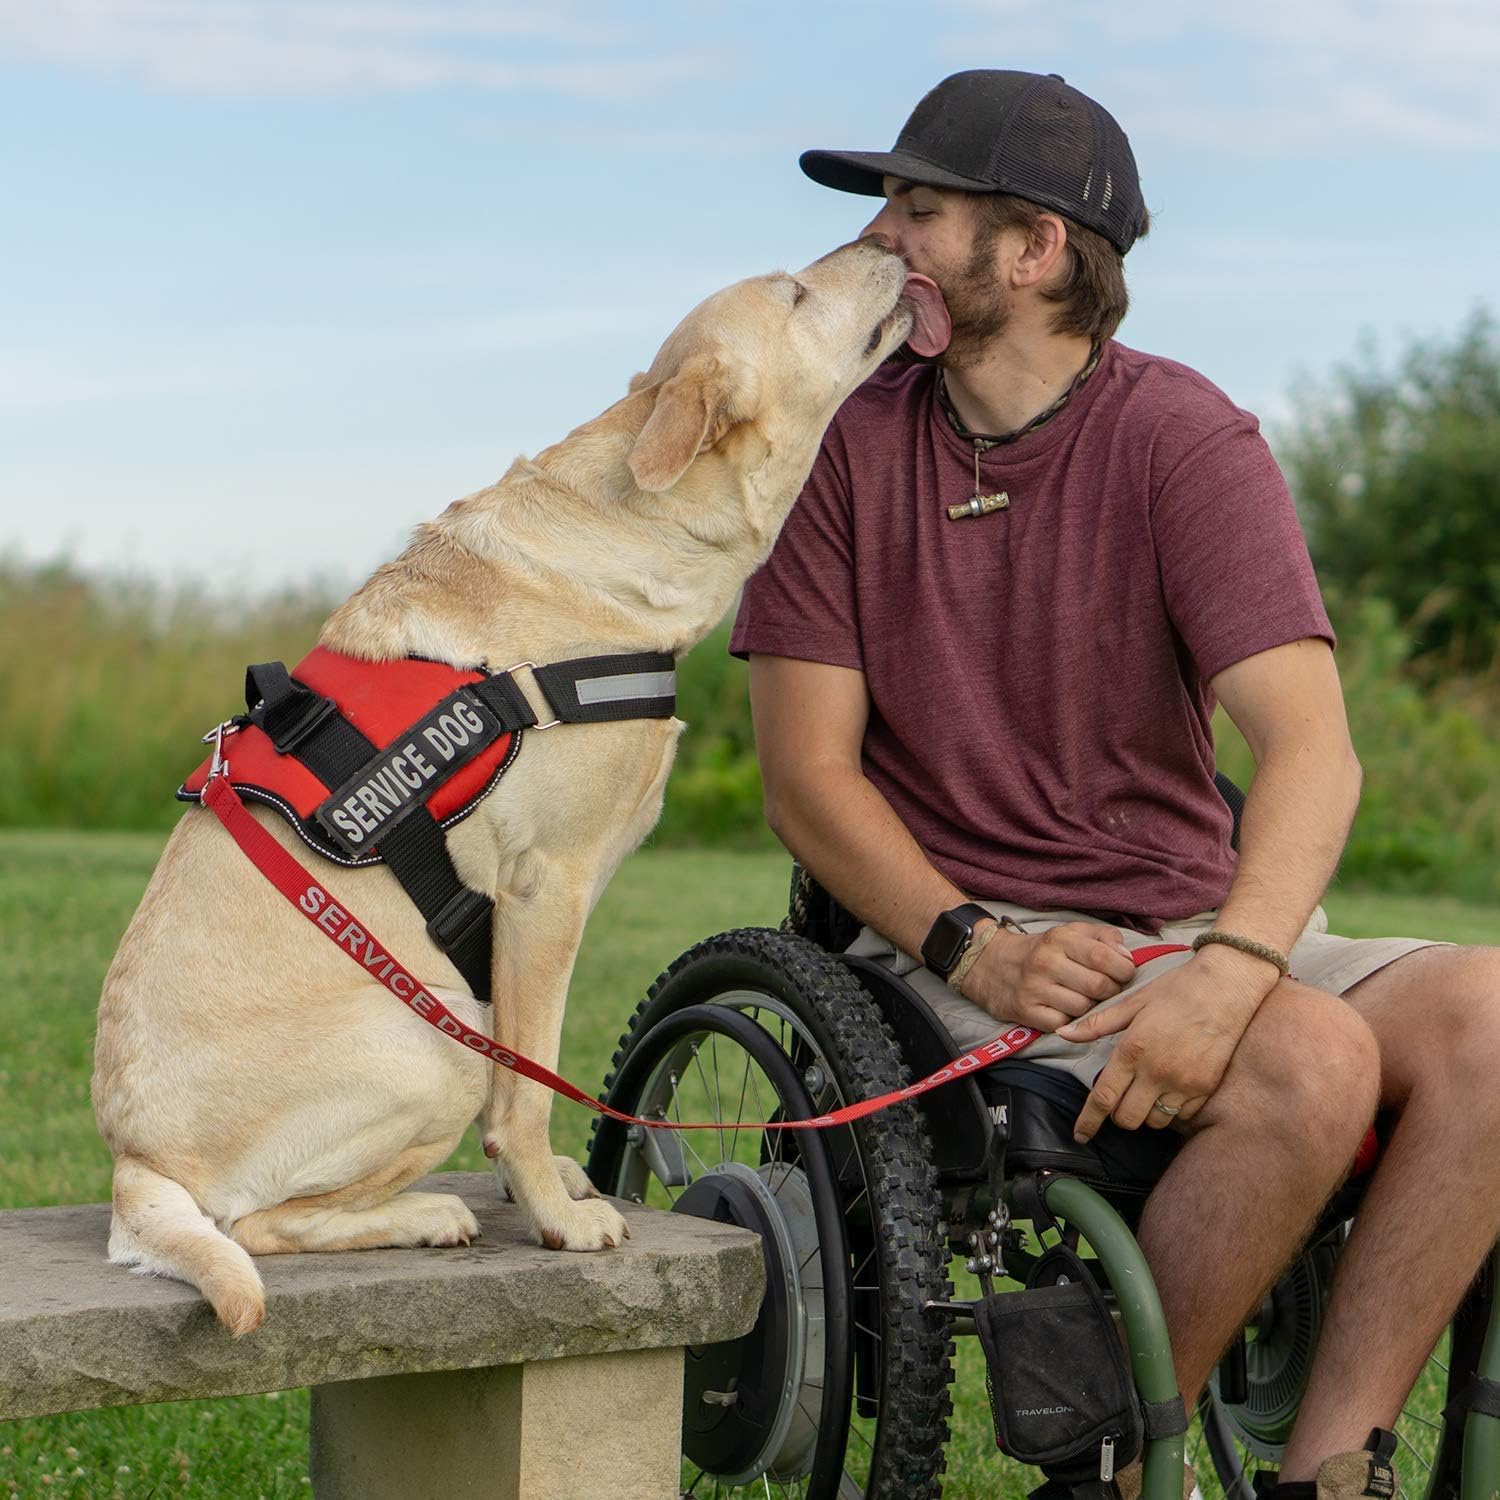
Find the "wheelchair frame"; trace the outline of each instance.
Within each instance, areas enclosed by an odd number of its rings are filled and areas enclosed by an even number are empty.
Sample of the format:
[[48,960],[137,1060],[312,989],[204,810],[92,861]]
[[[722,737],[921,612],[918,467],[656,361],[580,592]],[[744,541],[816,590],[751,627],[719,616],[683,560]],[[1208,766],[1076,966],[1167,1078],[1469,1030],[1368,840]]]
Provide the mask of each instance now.
[[[783,929],[720,934],[690,949],[658,981],[632,1021],[600,1098],[635,1113],[684,1119],[677,1097],[704,1039],[728,1038],[766,1073],[787,1119],[811,1114],[936,1071],[954,1056],[952,1040],[920,995],[879,965],[837,952]],[[1104,1195],[1112,1190],[1088,1149],[1025,1140],[1024,1119],[972,1074],[885,1113],[925,1147],[930,1189],[939,1220],[925,1254],[966,1253],[984,1281],[996,1270],[1023,1278],[1029,1257],[1011,1220],[1020,1217],[1017,1184],[1029,1179],[1037,1202],[1090,1245],[1113,1295],[1139,1397],[1145,1404],[1172,1401],[1178,1392],[1166,1327],[1152,1277],[1125,1215]],[[860,1344],[860,1317],[835,1306],[852,1253],[859,1281],[865,1235],[883,1231],[827,1219],[815,1245],[824,1270],[815,1294],[825,1342],[813,1431],[787,1404],[812,1388],[805,1375],[813,1354],[788,1355],[760,1324],[742,1353],[723,1355],[708,1373],[688,1373],[684,1428],[701,1474],[683,1494],[719,1495],[721,1479],[755,1486],[754,1492],[846,1500],[853,1495],[936,1496],[940,1463],[906,1479],[880,1468],[880,1434],[871,1443],[869,1490],[861,1490],[843,1469],[843,1445],[825,1429],[852,1400],[855,1416],[873,1408],[877,1423],[903,1420],[880,1409],[891,1377],[884,1353],[888,1302],[881,1300],[876,1354]],[[601,1190],[639,1199],[646,1179],[683,1186],[672,1207],[747,1224],[765,1237],[771,1280],[761,1324],[798,1319],[791,1262],[813,1258],[804,1220],[817,1217],[819,1197],[850,1183],[847,1157],[869,1149],[867,1131],[878,1115],[833,1137],[760,1132],[757,1166],[688,1162],[684,1133],[634,1131],[602,1117],[595,1125],[589,1173]],[[1461,1338],[1456,1320],[1452,1374],[1429,1485],[1422,1500],[1493,1500],[1500,1486],[1500,1310],[1493,1255],[1469,1299]],[[758,1393],[776,1412],[736,1448],[702,1436],[720,1419],[703,1404],[748,1407],[751,1362],[769,1359],[779,1372],[801,1357],[801,1372],[785,1377],[779,1407],[768,1390]],[[796,988],[837,991],[825,1010],[851,1013],[840,1045],[862,1047],[873,1029],[887,1036],[886,1077],[839,1087],[838,1039]],[[1150,1437],[1145,1444],[1142,1500],[1180,1500],[1184,1435]],[[922,1297],[925,1315],[950,1319],[937,1336],[950,1354],[949,1334],[970,1332],[972,1323],[943,1291]],[[802,1175],[791,1229],[775,1222],[777,1169]],[[1245,1389],[1244,1334],[1215,1378],[1233,1396]],[[778,1025],[801,1003],[809,1014],[777,1043],[762,1011]],[[947,1393],[916,1418],[946,1426]],[[1358,1193],[1345,1190],[1324,1227],[1342,1222]],[[948,1287],[945,1258],[925,1290]],[[1242,1472],[1229,1494],[1247,1500],[1252,1491]],[[848,1349],[829,1354],[827,1342],[843,1337]],[[863,1157],[864,1195],[874,1192]]]

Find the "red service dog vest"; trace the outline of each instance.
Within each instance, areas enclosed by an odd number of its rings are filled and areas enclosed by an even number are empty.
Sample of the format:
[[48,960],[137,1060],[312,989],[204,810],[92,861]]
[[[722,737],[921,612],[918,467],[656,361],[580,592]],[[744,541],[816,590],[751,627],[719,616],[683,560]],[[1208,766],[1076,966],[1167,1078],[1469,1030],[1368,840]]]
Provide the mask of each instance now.
[[[492,789],[520,749],[520,731],[501,732],[499,722],[480,699],[459,690],[485,681],[488,674],[414,658],[371,663],[318,646],[293,669],[294,680],[337,705],[340,712],[380,753],[340,786],[327,786],[294,752],[280,753],[265,729],[249,721],[225,741],[233,785],[241,795],[276,808],[316,852],[347,865],[364,865],[379,862],[378,837],[423,803],[444,830],[465,818]],[[209,772],[210,756],[187,779],[177,793],[178,799],[196,802]]]
[[216,751],[177,789],[179,799],[198,802],[211,775],[226,770],[235,792],[275,808],[317,853],[351,867],[384,861],[427,920],[427,932],[463,975],[476,999],[489,1002],[493,900],[461,882],[446,846],[445,830],[472,812],[515,758],[525,728],[672,716],[675,709],[675,664],[671,654],[648,652],[582,658],[530,668],[555,717],[543,725],[510,672],[458,668],[417,658],[367,662],[319,646],[290,672],[279,662],[251,666],[246,675],[247,712],[212,731]]

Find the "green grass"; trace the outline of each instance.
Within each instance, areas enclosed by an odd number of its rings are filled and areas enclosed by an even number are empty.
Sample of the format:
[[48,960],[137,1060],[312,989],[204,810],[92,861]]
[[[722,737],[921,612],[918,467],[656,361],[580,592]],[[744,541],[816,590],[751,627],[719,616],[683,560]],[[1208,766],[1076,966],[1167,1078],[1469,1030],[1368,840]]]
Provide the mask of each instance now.
[[[109,1192],[109,1157],[95,1134],[88,1095],[94,1011],[100,980],[161,849],[161,834],[0,832],[0,1157],[0,1208],[102,1200]],[[0,1495],[98,1497],[194,1496],[277,1497],[306,1493],[306,1393],[120,1409],[0,1425]],[[737,925],[775,925],[784,910],[788,862],[777,854],[645,850],[627,863],[606,893],[584,938],[565,1026],[562,1060],[564,1074],[590,1091],[597,1087],[631,1011],[653,979],[679,952],[711,933]],[[1400,931],[1474,942],[1500,942],[1500,919],[1487,909],[1441,900],[1387,897],[1337,889],[1327,903],[1334,929],[1358,936]],[[965,1339],[960,1355],[955,1442],[946,1493],[955,1500],[1024,1493],[1033,1483],[994,1454],[976,1345]],[[583,1108],[560,1102],[554,1111],[555,1149],[581,1156],[592,1116]],[[486,1164],[472,1139],[447,1165],[478,1170]]]

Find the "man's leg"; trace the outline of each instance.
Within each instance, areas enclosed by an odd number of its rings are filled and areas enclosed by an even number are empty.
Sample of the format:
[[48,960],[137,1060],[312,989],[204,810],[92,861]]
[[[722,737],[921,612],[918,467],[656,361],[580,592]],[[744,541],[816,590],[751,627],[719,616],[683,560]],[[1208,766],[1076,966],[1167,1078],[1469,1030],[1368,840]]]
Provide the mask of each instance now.
[[1284,1480],[1311,1479],[1323,1457],[1361,1448],[1372,1426],[1392,1427],[1417,1374],[1500,1231],[1500,1079],[1500,949],[1429,948],[1399,960],[1362,981],[1345,998],[1374,1031],[1381,1057],[1381,1106],[1399,1111],[1399,1122],[1366,1193],[1348,1243],[1342,1250],[1306,1396],[1285,1458]]
[[1322,1207],[1344,1177],[1374,1113],[1378,1055],[1370,1030],[1344,1003],[1322,992],[1289,982],[1279,985],[1263,1003],[1231,1060],[1222,1084],[1192,1122],[1188,1140],[1148,1200],[1137,1234],[1158,1288],[1171,1340],[1179,1387],[1190,1412],[1221,1353],[1308,1235]]

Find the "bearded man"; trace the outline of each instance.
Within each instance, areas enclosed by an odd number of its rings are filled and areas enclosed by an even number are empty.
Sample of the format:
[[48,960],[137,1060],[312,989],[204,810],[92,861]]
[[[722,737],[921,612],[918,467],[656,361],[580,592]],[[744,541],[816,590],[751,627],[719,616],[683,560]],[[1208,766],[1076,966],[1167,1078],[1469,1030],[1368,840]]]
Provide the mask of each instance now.
[[[1186,1138],[1146,1206],[1138,1233],[1163,1299],[1183,1400],[1191,1411],[1218,1357],[1302,1242],[1380,1106],[1399,1118],[1346,1247],[1276,1496],[1348,1500],[1384,1482],[1394,1421],[1412,1382],[1500,1230],[1499,1101],[1491,1065],[1500,1048],[1498,955],[1411,940],[1351,941],[1325,933],[1318,904],[1346,840],[1360,785],[1323,606],[1286,485],[1252,417],[1196,372],[1113,339],[1128,304],[1121,259],[1150,224],[1128,140],[1108,112],[1054,75],[972,70],[944,80],[920,102],[890,153],[810,151],[800,164],[819,184],[885,199],[866,228],[941,287],[952,336],[938,362],[886,364],[841,409],[772,558],[748,586],[730,648],[750,658],[750,689],[770,823],[794,856],[867,926],[855,945],[909,978],[966,1048],[1017,1022],[1048,1033],[1027,1056],[1075,1077],[1087,1093],[1075,1130],[1086,1141],[1108,1120],[1127,1130],[1174,1128]],[[1211,714],[1217,701],[1246,737],[1257,763],[1234,855],[1230,815],[1215,788]],[[1135,968],[1129,950],[1166,939],[1193,947]],[[1435,1202],[1466,1205],[1438,1234],[1425,1232]]]

